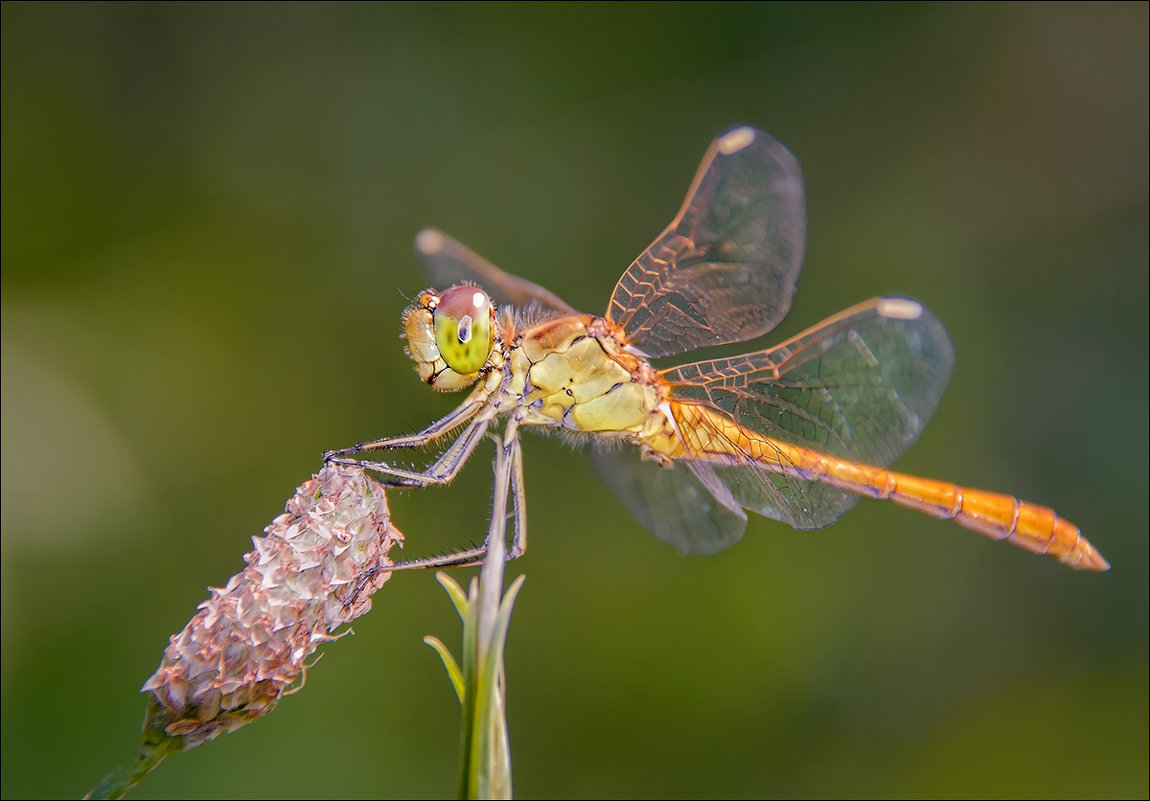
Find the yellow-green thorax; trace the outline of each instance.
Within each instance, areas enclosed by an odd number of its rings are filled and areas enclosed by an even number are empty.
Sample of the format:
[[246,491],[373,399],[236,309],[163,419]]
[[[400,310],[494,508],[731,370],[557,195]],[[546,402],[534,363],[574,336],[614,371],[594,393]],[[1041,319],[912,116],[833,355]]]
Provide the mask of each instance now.
[[[407,311],[403,320],[407,349],[422,379],[438,390],[458,390],[472,385],[484,376],[476,391],[490,403],[493,414],[514,414],[521,423],[603,435],[644,443],[666,427],[663,392],[650,364],[625,350],[605,319],[587,315],[566,315],[522,328],[512,313],[505,311],[498,324],[492,314],[489,328],[477,325],[470,340],[460,336],[456,327],[445,329],[436,317],[442,297],[429,289]],[[474,340],[492,343],[482,362],[471,358],[466,346]]]
[[542,323],[527,329],[509,358],[510,391],[521,396],[527,410],[523,423],[559,427],[572,431],[616,433],[623,437],[637,435],[660,402],[658,390],[640,374],[638,360],[623,353],[600,319],[587,315],[571,315]]

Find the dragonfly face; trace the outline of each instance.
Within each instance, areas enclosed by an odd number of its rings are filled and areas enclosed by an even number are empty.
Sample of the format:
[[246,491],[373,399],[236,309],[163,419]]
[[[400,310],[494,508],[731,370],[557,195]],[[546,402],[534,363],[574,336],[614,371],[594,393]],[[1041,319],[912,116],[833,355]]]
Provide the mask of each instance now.
[[493,353],[496,331],[494,306],[486,293],[478,287],[471,285],[458,285],[439,295],[433,289],[423,292],[416,303],[406,310],[403,321],[408,353],[415,362],[421,379],[440,390],[455,390],[465,388],[477,380],[480,370],[488,364]]
[[[525,490],[518,431],[525,426],[559,429],[608,446],[595,451],[596,466],[611,489],[647,529],[684,552],[712,553],[741,538],[749,510],[805,530],[832,524],[862,496],[888,499],[1088,570],[1109,567],[1077,528],[1048,509],[1007,496],[897,473],[886,469],[914,440],[937,406],[954,362],[951,345],[941,324],[919,303],[905,298],[877,298],[852,307],[773,348],[656,371],[648,359],[759,337],[777,325],[789,309],[804,251],[805,213],[800,167],[787,149],[764,132],[742,127],[717,138],[707,153],[677,216],[620,277],[602,317],[578,312],[555,295],[528,280],[503,272],[439,231],[421,231],[415,245],[432,280],[447,290],[426,290],[403,317],[409,352],[422,379],[439,390],[473,388],[461,406],[419,434],[374,440],[326,456],[333,461],[366,466],[381,473],[392,487],[419,487],[450,482],[488,432],[501,424],[496,474],[496,510],[504,509],[508,492],[514,496],[516,537],[510,555],[520,555],[526,544]],[[349,458],[361,452],[422,446],[462,429],[438,459],[423,472]],[[422,567],[468,563],[484,553],[484,548],[399,566]],[[487,537],[505,536],[503,513],[495,513]]]

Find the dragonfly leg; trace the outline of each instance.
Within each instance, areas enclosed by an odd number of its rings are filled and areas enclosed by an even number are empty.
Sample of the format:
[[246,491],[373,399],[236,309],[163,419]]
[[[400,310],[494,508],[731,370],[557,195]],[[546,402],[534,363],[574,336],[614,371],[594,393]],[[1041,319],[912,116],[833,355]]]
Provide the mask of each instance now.
[[506,554],[506,560],[510,561],[522,555],[526,548],[526,512],[523,496],[524,489],[521,448],[516,431],[517,426],[509,425],[503,437],[492,436],[499,448],[494,464],[494,497],[492,515],[486,540],[482,546],[441,555],[401,562],[372,571],[372,575],[384,571],[462,567],[482,564],[493,539],[506,537],[507,505],[508,492],[512,494],[514,507],[515,533],[512,547]]
[[422,471],[399,467],[380,462],[346,458],[329,454],[325,461],[336,464],[362,467],[380,474],[384,477],[383,485],[387,487],[414,488],[446,484],[453,480],[479,443],[490,423],[490,419],[481,419],[472,422],[432,465]]
[[525,553],[527,546],[527,533],[526,500],[522,453],[519,438],[515,437],[511,444],[511,451],[510,486],[514,511],[514,538],[508,556],[508,560],[517,558]]
[[452,568],[474,566],[482,564],[487,551],[486,545],[478,548],[473,548],[435,556],[399,562],[391,565],[372,570],[371,575],[383,572],[391,572],[403,570],[413,570],[443,568]]
[[332,461],[339,457],[348,457],[356,453],[368,450],[392,449],[422,447],[444,436],[473,417],[482,407],[485,396],[481,397],[474,393],[465,402],[442,418],[436,421],[418,433],[384,438],[362,442],[351,447],[327,452],[324,457],[324,461]]

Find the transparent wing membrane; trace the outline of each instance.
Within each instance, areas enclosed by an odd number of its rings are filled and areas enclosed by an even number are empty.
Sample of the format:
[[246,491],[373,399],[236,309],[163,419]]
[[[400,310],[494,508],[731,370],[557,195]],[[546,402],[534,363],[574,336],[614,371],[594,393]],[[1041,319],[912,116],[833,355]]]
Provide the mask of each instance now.
[[805,243],[804,193],[799,165],[788,149],[767,134],[744,126],[717,139],[707,153],[678,215],[653,244],[636,259],[617,283],[605,317],[623,328],[630,343],[652,357],[674,355],[699,347],[749,340],[770,331],[787,313],[801,266]]
[[938,319],[912,300],[890,298],[872,300],[846,310],[774,348],[740,356],[697,362],[664,371],[659,375],[671,386],[673,397],[718,408],[740,424],[765,436],[880,467],[891,464],[913,442],[937,407],[953,365],[952,347]]
[[490,298],[498,304],[508,304],[525,309],[534,302],[565,314],[576,314],[576,310],[550,291],[528,280],[501,270],[451,237],[434,228],[423,228],[415,239],[415,250],[423,263],[426,275],[436,289],[442,290],[462,282],[476,283],[486,290]]
[[[684,460],[696,475],[703,474],[712,477],[711,481],[720,483],[725,493],[739,507],[787,524],[798,530],[820,529],[834,522],[857,502],[858,495],[818,481],[803,479],[804,465],[791,462],[787,454],[768,442],[759,444],[760,453],[755,453],[733,432],[734,426],[717,424],[713,420],[689,417],[690,423],[680,427],[689,452],[711,454],[705,461],[688,458]],[[782,469],[770,469],[767,465],[777,465]]]
[[[741,356],[693,363],[661,372],[675,400],[719,410],[725,417],[691,414],[689,406],[678,416],[686,454],[709,454],[705,461],[688,458],[671,470],[634,459],[633,469],[648,476],[635,478],[627,499],[619,489],[618,471],[599,470],[646,528],[685,551],[711,553],[717,540],[731,544],[739,538],[716,536],[715,531],[730,532],[732,507],[746,509],[803,530],[822,528],[834,522],[857,502],[859,495],[818,480],[807,480],[807,465],[791,463],[789,453],[773,443],[777,441],[877,466],[888,465],[908,447],[933,413],[949,377],[953,359],[950,343],[940,323],[916,302],[897,299],[875,299],[847,310],[775,348]],[[759,437],[748,443],[740,426]],[[712,523],[716,511],[725,528]]]
[[591,449],[591,461],[600,477],[620,503],[655,537],[685,553],[709,555],[731,546],[741,539],[747,524],[746,515],[707,464],[680,462],[667,466],[643,460],[637,448],[605,446]]

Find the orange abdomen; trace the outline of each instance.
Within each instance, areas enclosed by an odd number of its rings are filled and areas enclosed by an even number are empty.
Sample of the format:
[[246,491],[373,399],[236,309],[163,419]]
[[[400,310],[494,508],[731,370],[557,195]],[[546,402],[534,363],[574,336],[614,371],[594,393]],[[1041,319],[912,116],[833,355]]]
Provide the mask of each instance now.
[[962,526],[998,540],[1006,540],[1035,553],[1048,554],[1077,569],[1108,570],[1110,565],[1073,524],[1059,517],[1053,510],[1005,495],[890,471],[884,468],[852,462],[757,434],[718,412],[700,405],[674,404],[675,417],[684,436],[666,456],[729,462],[748,458],[761,468],[811,481],[818,481],[869,497],[888,500],[942,519],[953,519]]
[[1066,564],[1077,569],[1108,570],[1110,565],[1071,522],[1059,517],[1053,510],[1007,495],[909,475],[878,468],[863,468],[870,476],[865,481],[858,481],[859,466],[815,454],[827,470],[823,481],[871,497],[884,498],[942,519],[952,519],[961,525],[995,539],[1006,540],[1035,553],[1053,555]]

